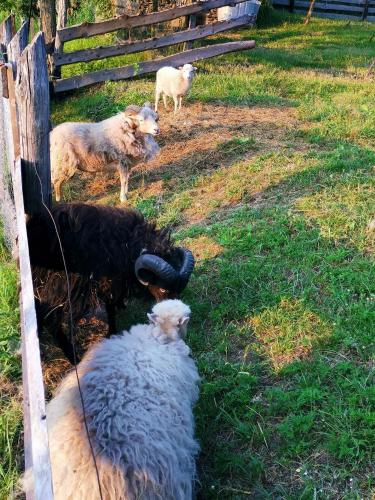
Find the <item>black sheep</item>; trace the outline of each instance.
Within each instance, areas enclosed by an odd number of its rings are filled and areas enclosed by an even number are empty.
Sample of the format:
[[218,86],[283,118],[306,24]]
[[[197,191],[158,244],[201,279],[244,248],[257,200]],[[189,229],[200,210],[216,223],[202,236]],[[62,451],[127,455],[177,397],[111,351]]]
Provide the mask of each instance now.
[[56,228],[60,237],[69,276],[73,317],[74,322],[85,315],[96,310],[100,304],[104,302],[106,308],[109,334],[115,333],[116,329],[115,317],[116,308],[122,308],[130,297],[149,292],[158,300],[168,297],[176,297],[186,286],[194,266],[194,260],[190,251],[171,244],[169,229],[156,229],[155,225],[146,221],[141,213],[135,210],[77,203],[78,204],[59,204],[52,209],[53,222],[47,211],[40,215],[31,216],[27,223],[29,245],[39,326],[49,325],[62,349],[70,361],[73,361],[72,345],[62,329],[63,318],[68,319],[69,310],[67,298],[67,286],[60,246],[56,233]]

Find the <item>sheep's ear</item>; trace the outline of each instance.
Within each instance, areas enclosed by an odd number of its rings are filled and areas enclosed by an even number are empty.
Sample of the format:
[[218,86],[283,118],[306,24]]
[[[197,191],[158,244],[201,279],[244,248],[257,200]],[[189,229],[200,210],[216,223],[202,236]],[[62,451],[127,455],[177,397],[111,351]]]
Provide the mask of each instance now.
[[186,326],[190,319],[190,317],[188,316],[184,316],[180,321],[180,326]]
[[150,323],[155,325],[157,322],[157,315],[154,313],[147,313],[147,317],[148,317]]
[[130,105],[125,108],[125,115],[128,116],[136,116],[139,112],[141,108],[139,106],[135,105]]
[[193,70],[196,71],[199,69],[197,67],[193,67]]
[[151,108],[151,103],[148,101],[144,103],[143,107],[150,108]]

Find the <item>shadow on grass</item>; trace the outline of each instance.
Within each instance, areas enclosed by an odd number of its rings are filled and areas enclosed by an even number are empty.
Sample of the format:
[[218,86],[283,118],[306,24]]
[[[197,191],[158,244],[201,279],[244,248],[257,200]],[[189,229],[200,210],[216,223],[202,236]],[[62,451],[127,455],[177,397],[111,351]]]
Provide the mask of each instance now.
[[[361,476],[365,482],[375,453],[370,437],[374,429],[371,395],[372,389],[371,358],[374,348],[371,326],[375,319],[375,266],[352,246],[321,237],[317,227],[285,206],[280,208],[240,209],[208,227],[191,229],[193,234],[206,234],[225,249],[219,256],[200,265],[184,297],[193,309],[192,328],[189,339],[197,358],[203,379],[200,402],[197,412],[198,432],[202,447],[200,470],[202,498],[238,498],[242,498],[241,493],[276,495],[298,495],[323,488],[323,497],[342,498],[351,491],[347,477]],[[274,362],[278,352],[282,361],[275,370]]]
[[[370,326],[375,318],[375,305],[367,300],[375,293],[375,267],[353,247],[322,238],[317,228],[287,207],[254,209],[244,207],[220,218],[220,222],[209,226],[190,228],[191,238],[205,234],[224,249],[217,257],[199,263],[192,279],[182,298],[192,306],[193,314],[188,339],[199,365],[202,380],[201,395],[196,414],[198,433],[202,448],[199,464],[199,498],[241,498],[245,493],[255,498],[296,497],[322,487],[326,497],[342,498],[352,490],[348,478],[368,474],[375,450],[371,442],[374,423],[371,411],[372,381],[370,359],[373,342]],[[136,304],[124,314],[120,327],[128,327],[144,315],[143,305]],[[274,362],[277,350],[281,357],[276,370]]]

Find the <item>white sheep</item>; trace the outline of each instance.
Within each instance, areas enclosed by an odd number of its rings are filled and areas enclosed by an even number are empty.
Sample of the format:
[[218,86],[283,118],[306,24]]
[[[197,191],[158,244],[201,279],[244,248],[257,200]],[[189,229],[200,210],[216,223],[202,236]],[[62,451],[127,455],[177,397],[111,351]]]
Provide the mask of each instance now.
[[158,116],[151,108],[149,103],[145,103],[142,108],[135,106],[129,106],[122,112],[106,120],[96,123],[86,123],[68,122],[60,124],[51,131],[50,136],[51,162],[51,176],[57,202],[61,200],[61,185],[75,174],[78,170],[92,173],[117,168],[120,175],[121,189],[120,198],[121,202],[125,201],[128,191],[128,183],[131,170],[137,163],[152,160],[160,150],[153,136],[159,134]]
[[155,108],[155,111],[157,111],[160,98],[162,94],[165,109],[167,109],[167,96],[172,97],[174,101],[174,113],[176,114],[177,110],[182,108],[182,97],[186,95],[190,88],[197,69],[190,64],[186,64],[177,69],[172,67],[164,67],[158,70],[156,74]]
[[[192,498],[195,473],[195,459],[200,447],[194,438],[194,420],[192,408],[198,397],[199,376],[189,348],[183,340],[190,314],[190,308],[179,300],[166,300],[155,305],[149,315],[150,324],[137,325],[125,332],[96,344],[86,355],[78,366],[79,376],[83,394],[87,422],[97,463],[102,492],[104,500],[126,500],[142,498],[142,500],[187,500]],[[55,500],[91,500],[98,497],[98,487],[95,469],[84,425],[82,409],[75,373],[71,372],[62,382],[55,396],[47,406],[47,420]]]

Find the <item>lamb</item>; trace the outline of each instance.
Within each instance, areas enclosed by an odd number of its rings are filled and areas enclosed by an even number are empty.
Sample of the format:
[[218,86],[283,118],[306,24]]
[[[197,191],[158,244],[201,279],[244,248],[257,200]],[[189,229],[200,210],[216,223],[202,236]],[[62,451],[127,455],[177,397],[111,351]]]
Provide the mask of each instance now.
[[56,201],[61,201],[61,187],[63,183],[71,178],[78,170],[93,173],[117,168],[119,172],[121,185],[120,202],[126,201],[130,171],[138,163],[152,160],[160,150],[153,136],[159,135],[158,116],[151,108],[148,102],[141,107],[130,105],[124,111],[106,120],[96,123],[84,123],[68,122],[60,124],[51,131],[50,136],[51,164],[51,174],[52,182],[55,192]]
[[156,74],[155,110],[157,111],[160,98],[162,94],[165,109],[167,109],[167,96],[172,97],[174,101],[174,113],[176,114],[177,110],[182,108],[182,97],[186,95],[190,88],[197,69],[190,64],[186,64],[177,69],[175,68],[166,66],[158,70]]
[[52,208],[53,221],[47,212],[31,216],[27,223],[27,228],[39,330],[45,327],[52,333],[58,344],[70,361],[74,361],[73,349],[65,327],[69,322],[69,305],[67,301],[67,285],[56,227],[59,234],[63,248],[70,281],[72,310],[74,322],[89,314],[93,315],[105,308],[108,325],[108,334],[116,332],[116,310],[124,307],[127,301],[134,296],[152,296],[157,300],[176,297],[186,286],[194,267],[194,258],[189,250],[172,245],[169,228],[156,229],[155,225],[146,221],[141,213],[133,209],[75,203],[77,204],[60,204]]
[[[105,500],[188,500],[192,498],[196,471],[195,460],[200,447],[194,437],[194,419],[192,408],[199,395],[199,375],[194,361],[190,356],[190,349],[183,340],[190,315],[190,308],[179,300],[166,300],[155,305],[148,316],[150,324],[136,325],[130,329],[97,344],[88,352],[77,367],[84,400],[87,423],[97,464],[102,495]],[[71,372],[61,383],[55,396],[47,406],[47,419],[53,480],[54,496],[55,500],[91,500],[99,497],[97,478],[84,425],[82,408],[75,373]]]

